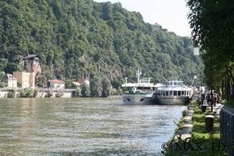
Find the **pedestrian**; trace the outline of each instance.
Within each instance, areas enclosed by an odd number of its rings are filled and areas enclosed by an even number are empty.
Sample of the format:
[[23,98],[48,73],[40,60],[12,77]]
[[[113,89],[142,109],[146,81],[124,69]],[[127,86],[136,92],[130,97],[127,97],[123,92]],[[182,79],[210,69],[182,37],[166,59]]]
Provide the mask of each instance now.
[[209,105],[211,101],[211,98],[209,93],[207,93],[206,96],[207,104]]
[[217,94],[215,92],[213,95],[213,101],[212,101],[214,106],[216,106],[217,102]]
[[205,93],[202,93],[201,98],[201,105],[203,105],[205,97]]

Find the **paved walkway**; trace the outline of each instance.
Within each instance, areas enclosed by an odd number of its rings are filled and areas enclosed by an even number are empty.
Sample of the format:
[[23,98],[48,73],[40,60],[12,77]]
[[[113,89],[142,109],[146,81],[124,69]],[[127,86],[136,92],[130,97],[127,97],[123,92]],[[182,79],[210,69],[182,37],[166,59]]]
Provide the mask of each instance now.
[[[180,128],[177,132],[174,138],[175,142],[179,138],[183,140],[185,140],[187,138],[191,137],[192,130],[193,126],[192,119],[194,111],[194,107],[190,107],[188,106],[187,112],[185,117],[183,117],[184,124],[182,128],[181,126]],[[213,106],[213,112],[217,112],[214,114],[218,117],[220,117],[220,111],[223,106],[223,105],[219,103],[217,104],[215,105],[217,106]],[[208,106],[206,102],[206,99],[203,104],[204,106]]]
[[192,127],[193,129],[192,119],[194,111],[192,107],[188,107],[188,110],[186,110],[187,112],[185,117],[183,117],[184,124],[183,127],[178,127],[180,128],[177,132],[174,138],[176,140],[180,139],[179,138],[183,140],[185,140],[187,138],[191,137]]
[[213,107],[213,112],[216,112],[216,116],[219,117],[220,117],[220,112],[222,108],[224,105],[223,105],[219,103],[217,104],[215,104],[217,105]]

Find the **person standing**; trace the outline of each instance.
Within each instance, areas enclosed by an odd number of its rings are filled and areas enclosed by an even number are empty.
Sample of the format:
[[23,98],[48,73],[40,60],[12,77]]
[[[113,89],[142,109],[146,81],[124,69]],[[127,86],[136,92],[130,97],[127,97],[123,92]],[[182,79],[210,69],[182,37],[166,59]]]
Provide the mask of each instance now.
[[210,93],[207,93],[206,96],[207,104],[210,105],[211,101]]
[[201,96],[201,105],[203,105],[205,98],[205,93],[202,93]]

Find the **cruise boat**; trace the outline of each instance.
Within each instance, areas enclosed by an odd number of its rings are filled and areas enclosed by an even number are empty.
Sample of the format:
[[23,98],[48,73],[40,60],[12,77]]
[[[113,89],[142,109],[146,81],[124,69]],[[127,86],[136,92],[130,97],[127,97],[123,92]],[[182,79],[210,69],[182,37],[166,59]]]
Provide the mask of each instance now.
[[138,70],[136,74],[137,76],[137,83],[129,83],[127,82],[127,78],[125,78],[125,83],[123,84],[122,85],[123,92],[122,97],[124,104],[152,104],[155,102],[154,95],[154,84],[150,82],[150,78],[146,78],[140,79],[140,77],[141,73],[139,69]]
[[156,98],[156,104],[165,105],[170,105],[181,104],[185,105],[189,103],[189,102],[192,97],[193,92],[193,88],[185,85],[184,86],[183,81],[177,80],[170,80],[172,81],[168,81],[168,83],[157,88],[155,92]]

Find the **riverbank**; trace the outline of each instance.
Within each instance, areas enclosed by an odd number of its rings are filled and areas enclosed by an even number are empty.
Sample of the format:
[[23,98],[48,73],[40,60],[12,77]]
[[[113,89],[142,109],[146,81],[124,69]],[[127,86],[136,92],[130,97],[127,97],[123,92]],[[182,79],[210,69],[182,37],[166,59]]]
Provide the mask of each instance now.
[[[186,154],[193,155],[211,155],[209,156],[218,155],[226,155],[225,147],[223,145],[220,136],[220,111],[223,106],[222,104],[216,104],[213,108],[213,112],[210,111],[210,107],[207,107],[206,111],[204,113],[198,105],[196,101],[193,101],[188,107],[188,109],[184,112],[182,113],[184,114],[179,123],[175,135],[171,141],[169,141],[167,149],[165,151],[165,155],[168,156],[182,155]],[[212,130],[211,131],[207,131],[208,125],[206,121],[205,123],[205,118],[210,117],[214,116],[213,120],[214,122]],[[211,116],[206,116],[208,115],[213,115]]]
[[[48,97],[49,94],[49,97],[53,98],[58,97],[67,98],[72,97],[72,92],[76,90],[74,89],[56,89],[44,88],[43,88],[36,89],[37,92],[35,96],[33,97],[36,98],[43,98]],[[20,97],[20,92],[24,89],[13,89],[5,88],[7,89],[1,88],[0,91],[0,98],[7,98],[9,93],[15,94],[13,95],[11,96],[16,98],[19,97]]]
[[[25,96],[28,98],[70,98],[74,97],[73,93],[77,91],[77,89],[60,89],[42,88],[35,88],[30,90],[29,93],[24,93],[27,94],[32,94],[32,96]],[[5,88],[0,88],[0,98],[20,98],[21,96],[21,92],[25,89],[17,88],[19,89]],[[111,95],[107,97],[110,98],[119,98],[122,96],[120,95]],[[10,92],[11,96],[9,96],[9,94]],[[35,92],[35,96],[34,94]]]

